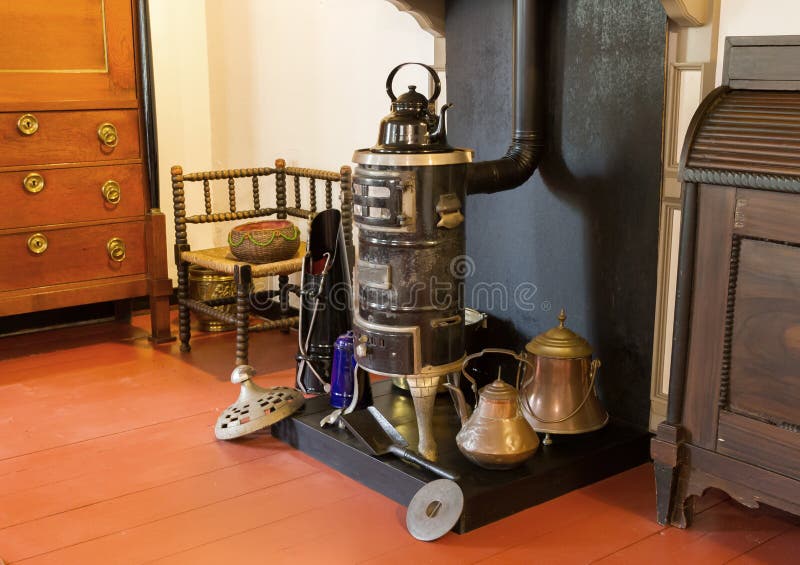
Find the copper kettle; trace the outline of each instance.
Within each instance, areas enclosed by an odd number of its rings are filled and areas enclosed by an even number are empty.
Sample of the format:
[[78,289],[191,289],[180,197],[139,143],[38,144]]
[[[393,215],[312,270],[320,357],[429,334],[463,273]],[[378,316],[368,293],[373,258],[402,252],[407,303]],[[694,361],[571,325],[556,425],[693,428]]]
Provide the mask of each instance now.
[[[459,449],[469,460],[482,467],[489,469],[510,469],[522,463],[534,454],[539,444],[538,437],[524,417],[520,404],[520,398],[516,388],[504,382],[499,375],[495,381],[484,387],[476,394],[477,402],[475,409],[471,414],[463,393],[458,387],[451,384],[446,385],[453,393],[462,426],[456,437],[456,442]],[[462,366],[462,375],[476,388],[476,382],[464,369],[471,360],[481,356],[485,353],[499,353],[511,355],[522,364],[530,364],[528,360],[510,350],[491,348],[466,357]]]
[[586,340],[565,326],[566,315],[563,308],[558,317],[559,325],[537,336],[526,345],[526,350],[531,360],[533,371],[525,379],[520,389],[525,416],[535,431],[547,433],[543,445],[553,443],[549,434],[579,434],[599,429],[608,422],[608,414],[596,394],[595,382],[600,363],[598,359],[592,359],[592,348]]

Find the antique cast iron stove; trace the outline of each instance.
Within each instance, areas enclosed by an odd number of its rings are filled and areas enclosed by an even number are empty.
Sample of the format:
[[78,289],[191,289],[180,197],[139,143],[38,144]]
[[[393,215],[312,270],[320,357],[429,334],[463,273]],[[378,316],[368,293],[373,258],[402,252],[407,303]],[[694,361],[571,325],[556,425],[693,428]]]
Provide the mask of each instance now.
[[[428,112],[429,104],[439,95],[439,80],[433,68],[423,65],[432,75],[436,86],[430,101],[410,87],[408,92],[396,99],[391,89],[391,82],[401,64],[387,78],[387,91],[392,101],[392,114],[383,119],[379,142],[373,149],[356,151],[353,160],[358,164],[354,176],[354,216],[359,229],[359,251],[356,269],[357,307],[355,311],[356,356],[359,364],[370,372],[387,376],[402,376],[407,379],[420,426],[419,451],[430,458],[435,456],[435,444],[430,441],[430,414],[441,377],[459,370],[464,353],[463,306],[455,292],[463,281],[450,265],[451,259],[464,255],[465,244],[462,208],[465,196],[466,164],[471,161],[471,151],[448,147],[445,134],[444,107],[440,117]],[[436,296],[435,288],[442,288],[442,296]]]
[[355,222],[359,228],[359,242],[354,281],[356,298],[354,324],[356,360],[363,369],[387,377],[406,377],[414,403],[419,429],[419,452],[433,460],[436,456],[431,417],[436,390],[443,376],[459,372],[464,355],[463,264],[465,249],[463,208],[467,192],[493,192],[517,186],[529,178],[538,163],[543,148],[541,130],[541,32],[543,1],[519,0],[514,1],[514,131],[508,153],[500,159],[472,164],[472,151],[450,147],[446,140],[445,105],[438,117],[431,109],[440,91],[439,78],[433,69],[425,65],[435,86],[430,101],[413,87],[397,98],[392,91],[392,81],[401,64],[387,77],[386,90],[392,102],[391,113],[382,120],[377,145],[354,152],[355,169],[353,182]]

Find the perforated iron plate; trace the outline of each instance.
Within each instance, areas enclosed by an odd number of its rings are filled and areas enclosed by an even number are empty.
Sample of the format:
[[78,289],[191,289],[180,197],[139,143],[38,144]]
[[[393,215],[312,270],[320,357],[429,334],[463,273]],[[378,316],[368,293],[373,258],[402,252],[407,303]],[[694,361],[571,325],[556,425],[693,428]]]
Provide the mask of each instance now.
[[242,382],[242,391],[238,401],[223,411],[218,418],[215,428],[215,434],[218,439],[226,440],[236,438],[269,426],[289,416],[303,406],[305,399],[299,391],[286,387],[273,387],[266,389],[260,387],[250,381]]

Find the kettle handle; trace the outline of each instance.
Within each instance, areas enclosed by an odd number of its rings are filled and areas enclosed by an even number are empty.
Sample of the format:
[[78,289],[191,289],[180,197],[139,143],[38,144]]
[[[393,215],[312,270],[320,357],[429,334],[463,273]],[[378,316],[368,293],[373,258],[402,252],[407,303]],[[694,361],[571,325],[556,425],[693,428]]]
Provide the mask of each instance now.
[[386,86],[386,91],[392,102],[396,101],[396,97],[392,89],[392,82],[398,70],[403,67],[409,65],[418,65],[424,67],[430,74],[434,81],[434,91],[428,102],[434,102],[438,97],[441,91],[441,84],[440,79],[436,71],[430,66],[422,63],[412,62],[407,62],[399,65],[394,68],[387,77]]
[[[512,350],[501,348],[486,348],[479,352],[466,356],[463,361],[461,371],[464,377],[472,383],[472,388],[476,398],[478,397],[476,381],[466,372],[466,368],[469,362],[472,360],[482,356],[487,353],[495,353],[509,355],[521,363],[525,363],[532,369],[534,368],[531,362],[523,355],[519,354]],[[519,385],[519,374],[517,380],[517,388],[521,388]]]

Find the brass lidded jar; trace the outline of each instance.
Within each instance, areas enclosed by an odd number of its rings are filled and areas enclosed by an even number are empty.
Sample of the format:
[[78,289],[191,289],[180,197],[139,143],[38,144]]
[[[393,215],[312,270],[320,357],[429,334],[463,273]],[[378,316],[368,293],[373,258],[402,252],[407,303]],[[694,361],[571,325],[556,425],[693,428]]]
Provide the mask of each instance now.
[[[584,338],[566,327],[566,315],[563,308],[558,317],[559,325],[533,338],[525,348],[532,365],[532,375],[527,375],[521,390],[523,409],[526,419],[536,431],[551,434],[578,434],[596,430],[608,423],[608,414],[598,398],[594,385],[600,361],[592,358],[592,347]],[[546,437],[544,444],[550,444],[550,438]]]

